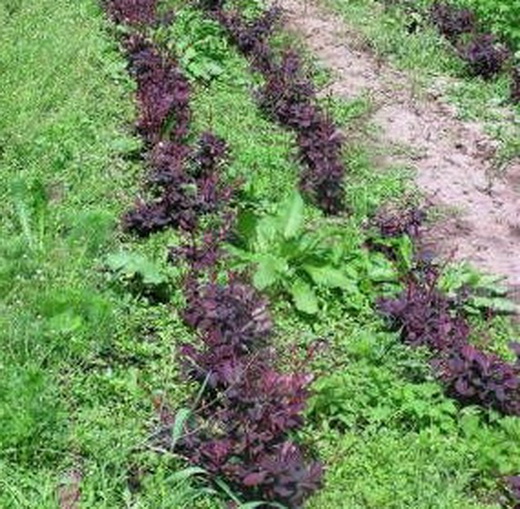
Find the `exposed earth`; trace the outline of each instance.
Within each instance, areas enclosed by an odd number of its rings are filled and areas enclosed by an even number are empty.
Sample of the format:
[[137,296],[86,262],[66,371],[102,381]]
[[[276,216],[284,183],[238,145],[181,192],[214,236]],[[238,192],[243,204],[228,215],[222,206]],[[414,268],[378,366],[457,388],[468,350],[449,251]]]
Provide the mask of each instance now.
[[399,152],[400,161],[415,168],[417,185],[429,202],[445,211],[445,219],[436,222],[427,235],[440,253],[469,262],[483,271],[503,276],[512,290],[520,298],[520,162],[512,161],[498,172],[494,161],[498,143],[485,134],[483,125],[458,119],[454,107],[448,104],[436,89],[418,95],[413,81],[407,74],[396,69],[376,56],[359,42],[359,34],[337,17],[314,3],[291,0],[280,0],[280,5],[285,11],[288,28],[307,44],[309,49],[332,74],[332,81],[325,92],[350,99],[367,93],[375,107],[371,121],[378,127],[378,144],[390,147],[400,146],[410,148]]

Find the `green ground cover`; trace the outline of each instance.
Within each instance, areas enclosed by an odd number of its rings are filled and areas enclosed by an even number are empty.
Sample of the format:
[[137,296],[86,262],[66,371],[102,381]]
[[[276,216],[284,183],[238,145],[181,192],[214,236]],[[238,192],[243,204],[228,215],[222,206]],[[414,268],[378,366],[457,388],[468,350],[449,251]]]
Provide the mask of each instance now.
[[[182,408],[192,389],[179,379],[176,346],[192,339],[180,321],[180,268],[165,265],[166,246],[178,244],[178,236],[168,231],[141,242],[123,236],[118,229],[119,218],[139,192],[144,165],[136,156],[140,144],[129,134],[135,117],[131,88],[121,56],[96,1],[43,0],[0,4],[0,40],[5,51],[0,59],[3,81],[0,93],[0,162],[2,203],[0,261],[0,457],[0,508],[57,508],[57,488],[71,470],[81,471],[81,508],[219,508],[228,497],[221,492],[208,492],[178,458],[146,447],[155,417],[154,402],[164,395],[173,409]],[[364,220],[381,204],[410,193],[409,170],[396,167],[382,174],[373,171],[369,156],[359,140],[349,145],[345,154],[348,170],[346,194],[353,213],[347,218],[328,220],[312,207],[305,207],[306,225],[313,230],[340,228],[344,233],[343,250],[355,272],[351,293],[319,292],[320,313],[313,320],[296,312],[292,303],[272,290],[277,343],[291,368],[295,355],[320,339],[325,346],[311,363],[317,379],[304,434],[327,465],[325,487],[308,505],[313,509],[423,508],[496,508],[495,484],[500,475],[520,471],[520,426],[517,420],[474,409],[462,410],[444,396],[428,370],[426,355],[403,347],[375,313],[373,304],[380,291],[374,264],[362,251]],[[185,56],[186,47],[197,46],[200,56],[189,57],[194,86],[194,134],[209,129],[227,139],[233,153],[227,176],[243,181],[240,199],[262,214],[276,210],[296,186],[298,173],[291,135],[261,116],[250,93],[258,78],[249,73],[247,63],[228,47],[220,30],[192,9],[184,8],[173,27],[157,36]],[[367,103],[332,101],[328,107],[342,123],[362,122]],[[510,325],[499,322],[489,333],[500,342],[509,337]],[[147,294],[148,287],[161,288],[161,302],[154,302]]]

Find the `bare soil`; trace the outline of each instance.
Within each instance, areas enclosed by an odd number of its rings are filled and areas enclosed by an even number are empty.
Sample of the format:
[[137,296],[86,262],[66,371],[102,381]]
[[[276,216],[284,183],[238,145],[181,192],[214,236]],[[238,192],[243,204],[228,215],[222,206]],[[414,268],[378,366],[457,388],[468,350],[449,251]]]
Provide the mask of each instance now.
[[434,90],[419,94],[412,78],[384,62],[361,44],[359,35],[336,16],[313,3],[294,0],[280,0],[279,4],[286,12],[287,26],[307,44],[309,49],[334,76],[326,92],[351,99],[362,94],[369,94],[375,105],[372,121],[379,127],[378,144],[390,147],[410,147],[399,155],[399,160],[416,168],[416,183],[430,202],[444,210],[446,218],[437,222],[429,232],[430,243],[435,243],[438,253],[469,262],[483,271],[503,276],[512,288],[520,290],[520,164],[516,161],[497,173],[494,157],[498,144],[484,133],[483,125],[457,120],[454,108],[445,102],[438,91]]
[[72,470],[67,472],[64,481],[58,488],[58,493],[59,509],[79,509],[80,505],[81,491],[80,486],[83,478],[82,473],[78,470]]

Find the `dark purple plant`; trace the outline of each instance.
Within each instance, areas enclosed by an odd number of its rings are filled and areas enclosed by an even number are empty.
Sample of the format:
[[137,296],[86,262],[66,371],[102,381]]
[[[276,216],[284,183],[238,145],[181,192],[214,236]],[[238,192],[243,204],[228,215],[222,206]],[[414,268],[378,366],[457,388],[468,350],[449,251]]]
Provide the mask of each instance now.
[[205,132],[201,136],[198,143],[198,148],[193,157],[197,170],[196,177],[204,177],[216,173],[217,169],[222,165],[225,164],[228,151],[228,147],[225,141],[222,139],[209,132]]
[[452,302],[435,288],[439,274],[433,266],[427,266],[422,273],[410,274],[406,283],[406,288],[400,296],[396,298],[380,299],[379,308],[382,313],[390,318],[396,329],[401,331],[401,336],[404,342],[414,346],[426,346],[434,351],[439,352],[459,346],[467,343],[471,329],[464,317],[454,312]]
[[149,143],[153,144],[165,139],[174,140],[179,143],[187,136],[191,113],[189,106],[190,92],[189,82],[171,60],[163,56],[152,44],[141,37],[133,37],[126,40],[126,44],[130,62],[130,70],[138,83],[137,97],[140,113],[138,124],[138,131]]
[[275,29],[281,18],[282,11],[277,6],[272,6],[264,11],[261,15],[251,21],[247,22],[238,11],[231,11],[217,10],[212,13],[213,17],[219,21],[227,31],[231,40],[245,56],[250,58],[253,69],[263,73],[271,72],[275,58],[268,41]]
[[[181,350],[187,376],[203,383],[195,425],[175,446],[193,463],[220,477],[247,500],[263,500],[283,503],[290,508],[301,507],[305,499],[320,486],[322,472],[321,464],[308,461],[301,448],[288,439],[288,432],[301,426],[311,377],[301,373],[281,374],[274,370],[275,354],[266,342],[272,328],[266,301],[251,287],[230,276],[228,284],[217,284],[216,275],[222,253],[221,244],[229,235],[233,214],[222,212],[222,206],[230,200],[234,187],[221,185],[220,170],[228,151],[226,142],[210,133],[204,133],[194,149],[186,144],[191,113],[189,107],[190,92],[188,83],[172,61],[163,57],[152,44],[134,33],[124,40],[130,61],[130,70],[138,82],[139,132],[151,147],[147,159],[150,169],[148,183],[151,199],[140,203],[122,219],[125,227],[143,236],[166,227],[178,227],[190,233],[187,243],[170,251],[169,262],[176,263],[180,258],[189,265],[185,288],[187,306],[184,314],[185,322],[197,331],[201,341],[200,346],[184,345]],[[240,41],[245,49],[250,32],[255,50],[265,56],[263,69],[268,70],[270,49],[263,42],[271,22],[268,16],[252,23]],[[199,216],[217,210],[222,213],[202,235],[197,229]],[[120,0],[121,11],[118,20],[132,19],[128,13],[135,2]],[[168,412],[160,412],[160,421],[165,428],[170,428],[176,419]],[[221,3],[208,0],[208,9],[217,10]],[[167,446],[171,445],[171,432],[168,439],[161,435]]]
[[148,179],[151,186],[164,187],[174,186],[184,175],[189,161],[192,156],[193,151],[191,147],[185,144],[174,141],[163,141],[156,144],[148,154],[148,162],[151,170]]
[[[415,264],[402,278],[406,288],[398,297],[379,300],[379,310],[390,319],[393,327],[400,332],[403,342],[415,346],[427,346],[433,354],[432,364],[439,377],[444,383],[449,394],[463,404],[475,404],[494,409],[508,415],[520,415],[520,363],[510,364],[491,354],[482,351],[470,344],[471,326],[465,317],[457,299],[450,299],[437,288],[441,270],[429,261],[423,260]],[[409,214],[394,214],[386,218],[379,216],[377,220],[383,236],[390,237],[410,231],[412,240],[417,241],[420,232],[418,228],[422,220],[422,215],[412,209]],[[511,343],[512,350],[518,355],[520,350],[517,343]],[[388,256],[393,257],[391,249]]]
[[384,211],[376,215],[372,222],[377,228],[380,234],[384,238],[394,238],[406,235],[413,239],[417,239],[420,234],[420,229],[427,217],[426,209],[411,207],[404,210],[397,210],[392,212]]
[[265,83],[257,95],[259,105],[269,116],[285,126],[293,129],[297,132],[298,156],[305,169],[302,173],[300,183],[301,188],[325,213],[334,214],[341,212],[344,208],[343,180],[345,169],[341,158],[342,138],[338,130],[317,106],[315,90],[311,80],[305,75],[301,61],[297,53],[291,50],[285,51],[278,57],[269,45],[269,39],[280,17],[280,10],[275,7],[266,11],[254,21],[246,21],[242,15],[237,12],[226,12],[221,9],[212,10],[210,14],[225,27],[231,40],[235,43],[241,52],[248,57],[253,68],[263,74]]
[[188,430],[178,449],[194,464],[217,476],[225,478],[227,483],[247,500],[264,500],[282,503],[291,508],[301,507],[304,499],[319,487],[321,478],[321,465],[316,462],[307,462],[301,448],[287,439],[287,433],[303,424],[302,414],[308,397],[308,386],[313,377],[303,374],[281,374],[272,369],[274,352],[268,348],[266,341],[273,327],[265,299],[249,286],[237,281],[232,281],[226,285],[213,284],[197,285],[197,280],[192,280],[188,289],[188,305],[185,312],[185,322],[198,331],[202,340],[202,346],[185,345],[181,351],[188,376],[206,384],[198,409],[196,427]]
[[520,65],[513,68],[511,75],[511,80],[510,95],[511,99],[514,104],[520,104]]
[[329,214],[337,214],[344,210],[344,197],[343,180],[345,169],[341,158],[342,142],[343,138],[337,129],[328,119],[317,117],[314,125],[298,133],[299,157],[305,163],[306,167],[301,176],[300,186],[323,211]]
[[440,374],[441,378],[446,385],[449,394],[464,404],[473,404],[496,409],[505,415],[520,415],[520,369],[503,361],[493,354],[486,353],[467,343],[446,350],[439,358],[435,359],[434,363]]
[[262,344],[271,331],[272,323],[268,312],[266,299],[259,296],[256,291],[249,286],[236,282],[227,285],[209,284],[200,287],[194,286],[188,289],[188,304],[184,314],[185,320],[190,326],[203,333],[205,342],[213,346],[224,344],[233,346],[244,351],[250,350],[250,345],[256,342]]
[[122,221],[122,225],[124,230],[131,232],[141,237],[147,237],[152,233],[163,229],[172,223],[168,211],[168,207],[164,199],[153,203],[148,203],[140,199],[134,207],[123,216]]
[[439,2],[435,2],[430,9],[430,18],[441,34],[445,36],[449,41],[455,44],[461,35],[475,31],[476,27],[476,16],[470,9],[461,9],[449,4]]
[[480,76],[485,79],[490,79],[501,71],[506,61],[509,57],[509,53],[505,47],[499,44],[495,36],[490,34],[482,34],[474,37],[466,44],[459,49],[459,54],[466,62],[471,73],[476,76]]
[[119,24],[136,25],[152,25],[156,19],[156,12],[158,0],[105,0],[105,6],[108,13],[114,21]]
[[141,236],[146,236],[167,227],[179,228],[185,231],[195,231],[200,216],[214,211],[228,202],[233,194],[233,187],[224,185],[221,181],[220,166],[226,158],[227,146],[224,141],[210,133],[204,133],[199,141],[197,149],[192,152],[187,146],[174,142],[158,142],[149,157],[152,168],[150,180],[160,192],[158,197],[150,202],[142,202],[124,216],[123,225],[127,230],[132,231]]
[[511,501],[514,504],[511,509],[520,509],[520,474],[515,476],[510,476],[506,478],[506,485]]
[[311,378],[303,374],[283,375],[270,369],[271,360],[265,349],[246,354],[238,352],[237,348],[222,344],[205,352],[184,351],[197,367],[192,372],[198,378],[205,373],[196,371],[203,366],[210,370],[204,375],[210,389],[201,402],[197,426],[179,445],[182,452],[195,464],[218,476],[223,476],[229,484],[247,500],[264,500],[282,503],[292,508],[300,507],[306,497],[319,487],[321,478],[321,466],[315,462],[308,463],[300,447],[286,439],[287,432],[303,425],[302,414],[308,395],[307,387]]

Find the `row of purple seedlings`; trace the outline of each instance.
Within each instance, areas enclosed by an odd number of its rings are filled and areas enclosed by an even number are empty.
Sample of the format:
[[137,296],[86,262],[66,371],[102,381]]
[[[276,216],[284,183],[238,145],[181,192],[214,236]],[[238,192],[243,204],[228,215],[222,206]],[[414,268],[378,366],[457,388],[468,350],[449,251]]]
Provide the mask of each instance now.
[[[504,45],[500,43],[495,35],[480,30],[476,14],[470,9],[457,7],[448,3],[436,2],[430,7],[429,16],[433,24],[442,35],[455,47],[458,54],[467,64],[472,73],[485,79],[490,79],[498,74],[504,69],[506,64],[512,57],[513,52]],[[511,73],[511,81],[510,96],[513,103],[520,103],[520,67],[513,67]]]
[[226,11],[221,0],[204,0],[200,3],[210,17],[218,21],[224,28],[230,40],[250,62],[253,70],[260,73],[264,79],[264,83],[256,93],[256,99],[261,109],[268,117],[293,130],[296,134],[298,150],[298,158],[304,169],[300,178],[300,187],[304,194],[310,198],[312,202],[327,214],[337,214],[345,209],[343,181],[345,174],[345,168],[342,158],[342,138],[337,128],[325,112],[318,106],[315,88],[311,80],[306,77],[301,59],[297,53],[290,49],[276,53],[269,41],[281,18],[281,10],[276,7],[269,8],[256,18],[249,22],[238,10]]
[[[216,478],[224,479],[227,485],[246,499],[281,503],[290,508],[300,508],[305,499],[321,485],[322,464],[307,459],[303,449],[288,436],[303,425],[302,415],[309,393],[310,375],[299,373],[283,374],[276,370],[276,351],[268,344],[273,327],[265,299],[236,275],[228,275],[228,283],[217,283],[217,267],[222,257],[220,243],[229,234],[234,216],[224,209],[233,194],[233,186],[223,186],[220,175],[228,150],[225,142],[210,133],[203,134],[195,149],[188,142],[191,113],[189,83],[175,64],[141,34],[127,36],[124,42],[130,62],[130,69],[137,82],[137,99],[139,110],[138,130],[148,146],[148,163],[151,169],[149,181],[156,197],[151,201],[140,203],[122,219],[126,229],[143,237],[165,227],[179,228],[187,234],[187,244],[171,250],[170,262],[187,262],[189,269],[184,288],[187,305],[183,315],[186,324],[195,330],[200,340],[200,345],[184,345],[180,352],[186,376],[203,384],[202,394],[197,400],[193,418],[185,423],[181,439],[172,444],[172,429],[176,419],[161,420],[166,430],[160,434],[163,446],[172,449]],[[115,21],[141,27],[155,23],[152,6],[155,2],[117,0],[106,6]],[[207,212],[221,212],[212,219],[219,224],[211,230],[201,231],[198,219]]]
[[[427,347],[432,354],[432,366],[446,388],[447,394],[459,401],[463,405],[477,405],[494,409],[505,415],[520,416],[520,343],[511,343],[511,347],[518,358],[514,365],[471,344],[472,329],[457,300],[447,296],[437,287],[442,270],[428,258],[418,256],[414,268],[403,276],[405,290],[396,298],[380,299],[379,310],[391,320],[391,324],[400,334],[403,342],[414,347]],[[406,234],[411,238],[419,253],[421,225],[425,215],[422,211],[412,210],[402,214],[391,215],[376,221],[382,238],[393,238]],[[520,509],[520,475],[507,478],[512,496]],[[391,258],[396,258],[392,248],[383,247],[384,252]]]

